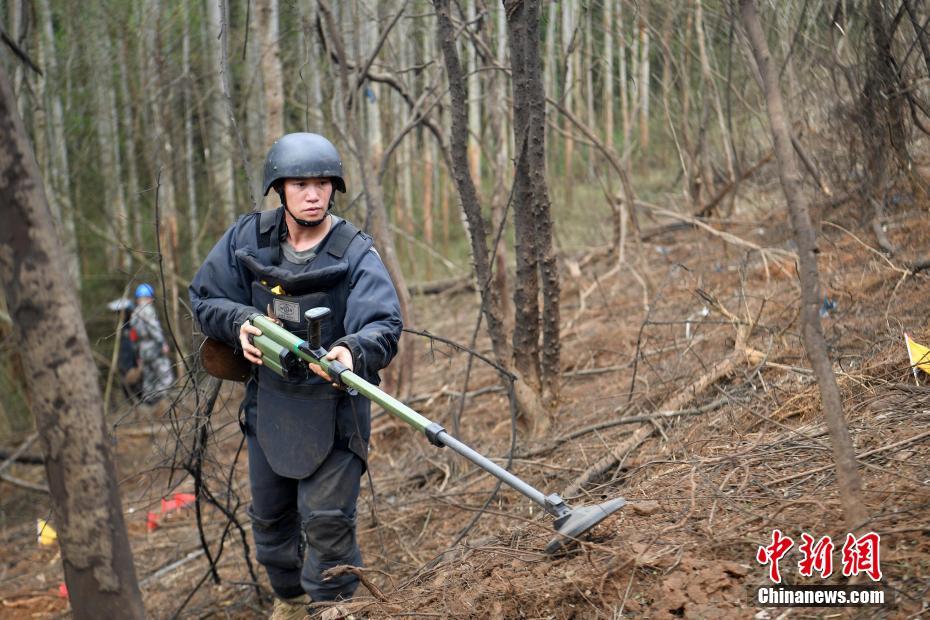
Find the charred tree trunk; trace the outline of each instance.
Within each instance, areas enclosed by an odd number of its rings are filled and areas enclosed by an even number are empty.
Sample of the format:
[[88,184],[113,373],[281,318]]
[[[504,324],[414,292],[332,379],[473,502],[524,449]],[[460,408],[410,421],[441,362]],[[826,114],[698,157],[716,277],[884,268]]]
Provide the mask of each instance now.
[[526,91],[529,79],[526,70],[527,18],[522,14],[527,10],[522,2],[506,2],[512,68],[515,150],[516,164],[513,193],[514,226],[516,273],[514,289],[515,323],[513,338],[514,359],[516,368],[528,383],[535,389],[539,389],[541,372],[539,361],[539,291],[538,262],[534,247],[535,234],[532,213],[532,192],[529,181],[529,163],[527,154],[531,128]]
[[65,271],[59,268],[64,260],[37,169],[4,66],[0,63],[0,180],[0,195],[7,221],[0,234],[0,276],[16,331],[26,371],[28,388],[45,457],[55,523],[59,535],[63,565],[75,618],[144,618],[144,613],[122,511],[115,468],[109,449],[96,371],[76,296]]
[[753,0],[740,0],[742,19],[762,82],[782,186],[788,207],[799,259],[799,275],[801,286],[801,323],[805,347],[820,389],[824,416],[830,433],[846,526],[851,532],[858,530],[867,518],[861,496],[861,484],[854,449],[843,410],[841,396],[826,345],[818,312],[821,303],[816,240],[806,200],[802,193],[802,176],[793,152],[788,121],[778,82],[777,70],[773,68],[767,42]]
[[900,169],[907,169],[910,163],[907,145],[907,134],[904,93],[909,89],[900,82],[892,48],[894,32],[897,22],[889,23],[883,2],[879,0],[870,0],[867,11],[872,48],[868,53],[867,71],[859,103],[861,119],[859,124],[861,128],[870,200],[880,204],[884,202],[893,162],[889,156],[893,154]]
[[452,172],[470,233],[471,249],[477,281],[482,299],[482,307],[494,351],[499,361],[508,366],[510,357],[500,310],[500,301],[497,290],[491,283],[492,268],[489,258],[486,223],[482,213],[473,177],[469,147],[469,122],[465,79],[456,46],[455,29],[451,21],[449,0],[433,0],[437,16],[438,38],[440,42],[448,78],[451,101],[450,112],[452,126],[451,130],[450,151],[453,168]]
[[[539,51],[539,1],[505,0],[512,63],[515,152],[517,157],[514,197],[514,215],[517,263],[517,279],[514,295],[516,317],[514,336],[514,359],[520,373],[538,377],[547,405],[557,400],[559,393],[559,289],[558,266],[552,244],[552,223],[548,190],[546,181],[545,134],[546,121],[545,114],[546,99],[543,87]],[[536,299],[541,285],[542,313]],[[540,329],[542,333],[542,350],[539,341]]]
[[[452,172],[470,233],[471,249],[478,286],[482,301],[481,307],[485,317],[494,353],[501,365],[513,371],[512,352],[507,341],[507,332],[500,290],[492,280],[493,266],[489,254],[487,225],[483,216],[471,169],[468,149],[469,137],[467,107],[466,81],[456,47],[455,30],[451,19],[449,0],[433,0],[437,16],[437,34],[440,41],[448,78],[451,100],[450,110],[452,125],[450,148]],[[545,411],[537,394],[521,376],[518,368],[515,373],[519,379],[514,385],[516,398],[520,412],[537,433],[548,427]]]

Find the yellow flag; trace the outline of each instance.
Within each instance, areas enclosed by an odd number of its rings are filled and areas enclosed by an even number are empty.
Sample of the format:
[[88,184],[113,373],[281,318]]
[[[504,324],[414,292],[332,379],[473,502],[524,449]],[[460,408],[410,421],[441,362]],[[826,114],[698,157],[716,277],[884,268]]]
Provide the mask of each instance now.
[[930,375],[930,348],[915,342],[905,332],[905,339],[911,367],[919,369]]
[[43,545],[54,545],[57,539],[57,533],[47,521],[43,519],[37,519],[37,534],[38,542]]

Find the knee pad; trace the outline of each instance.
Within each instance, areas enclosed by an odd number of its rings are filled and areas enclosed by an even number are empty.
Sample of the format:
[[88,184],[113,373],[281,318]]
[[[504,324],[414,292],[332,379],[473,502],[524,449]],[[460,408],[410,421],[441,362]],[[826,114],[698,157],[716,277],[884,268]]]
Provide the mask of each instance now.
[[295,569],[300,567],[302,563],[302,556],[300,546],[300,531],[298,523],[298,516],[296,512],[286,513],[276,518],[268,519],[258,517],[250,506],[248,513],[252,523],[252,527],[256,550],[256,559],[261,565],[284,569]]
[[354,553],[356,548],[355,519],[347,516],[340,510],[322,510],[311,512],[309,517],[303,523],[303,528],[307,544],[319,553],[321,560],[340,560],[350,558]]

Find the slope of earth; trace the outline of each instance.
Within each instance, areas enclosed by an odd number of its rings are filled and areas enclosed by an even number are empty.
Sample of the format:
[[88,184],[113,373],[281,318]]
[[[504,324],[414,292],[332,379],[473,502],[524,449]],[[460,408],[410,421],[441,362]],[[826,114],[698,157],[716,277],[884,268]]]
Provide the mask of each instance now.
[[[497,371],[444,342],[408,333],[419,359],[410,404],[539,488],[579,506],[621,496],[629,503],[567,552],[551,559],[542,552],[552,535],[551,521],[539,508],[454,455],[431,445],[385,413],[375,413],[370,462],[357,517],[366,565],[357,597],[339,608],[358,617],[555,618],[783,617],[786,610],[760,607],[752,598],[755,587],[768,583],[769,568],[755,559],[776,528],[796,542],[779,564],[785,583],[843,584],[841,547],[847,536],[833,466],[832,446],[820,412],[819,393],[800,340],[797,277],[777,188],[768,186],[751,205],[740,204],[737,220],[714,224],[714,230],[671,228],[638,248],[628,241],[623,265],[605,247],[562,258],[562,394],[547,430],[513,417]],[[904,267],[929,251],[930,225],[925,210],[895,213],[886,232],[898,251],[892,258],[876,252],[870,231],[833,224],[856,220],[854,212],[824,212],[820,260],[825,297],[823,322],[863,480],[862,499],[870,519],[858,531],[881,534],[880,583],[889,601],[882,607],[851,610],[852,616],[902,618],[926,613],[930,576],[930,377],[911,374],[902,335],[930,342],[927,306],[930,278]],[[116,426],[127,518],[149,617],[250,618],[268,614],[267,581],[246,565],[248,484],[236,418],[239,387],[223,385],[206,435],[189,384],[170,412],[128,410]],[[54,593],[62,575],[55,549],[35,547],[34,524],[21,504],[2,531],[1,617],[60,617],[68,605]],[[472,344],[479,304],[471,293],[419,298],[417,328],[489,354],[485,337]],[[835,543],[833,575],[799,576],[801,532]],[[170,511],[150,529],[145,516],[160,509],[160,498],[194,490],[197,479],[223,509],[203,505],[200,534],[193,508]],[[791,609],[790,616],[835,617],[839,609]],[[42,496],[31,495],[35,516],[45,516]],[[16,465],[11,471],[40,480],[34,469]],[[29,492],[4,494],[5,507]],[[209,558],[200,548],[201,535],[209,543]]]

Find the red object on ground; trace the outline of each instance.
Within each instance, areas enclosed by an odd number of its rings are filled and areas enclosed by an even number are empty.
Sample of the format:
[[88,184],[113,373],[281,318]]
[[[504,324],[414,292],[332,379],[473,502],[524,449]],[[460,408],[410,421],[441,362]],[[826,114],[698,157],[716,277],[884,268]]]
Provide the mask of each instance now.
[[175,493],[171,500],[162,498],[161,503],[161,514],[163,515],[172,511],[178,510],[192,503],[196,500],[196,496],[194,494],[186,493]]
[[58,588],[58,592],[60,597],[67,599],[69,598],[69,594],[67,586],[63,581]]
[[160,516],[158,513],[152,512],[147,512],[147,531],[151,532],[157,529]]
[[185,507],[195,502],[196,496],[190,493],[175,493],[171,499],[162,498],[160,512],[147,512],[147,530],[150,532],[158,528],[158,524],[162,516]]

